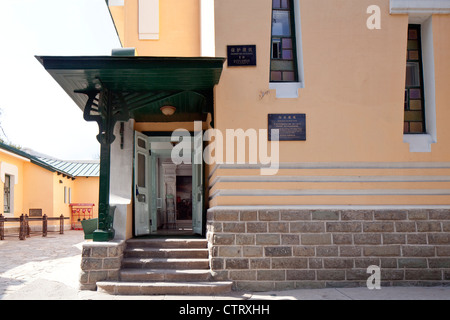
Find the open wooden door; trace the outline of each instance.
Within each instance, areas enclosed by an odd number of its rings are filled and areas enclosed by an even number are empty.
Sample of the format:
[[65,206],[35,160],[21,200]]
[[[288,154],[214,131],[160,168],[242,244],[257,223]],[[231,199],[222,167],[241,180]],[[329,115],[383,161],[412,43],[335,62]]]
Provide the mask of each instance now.
[[135,212],[135,235],[138,236],[150,234],[150,194],[150,188],[151,190],[149,175],[149,155],[150,145],[148,141],[148,137],[139,132],[135,132],[135,163],[134,167],[135,175],[135,192],[134,196]]
[[194,142],[192,168],[192,221],[193,233],[202,235],[203,211],[203,157],[202,159],[203,151],[203,138],[201,128],[196,128],[196,131],[194,133]]

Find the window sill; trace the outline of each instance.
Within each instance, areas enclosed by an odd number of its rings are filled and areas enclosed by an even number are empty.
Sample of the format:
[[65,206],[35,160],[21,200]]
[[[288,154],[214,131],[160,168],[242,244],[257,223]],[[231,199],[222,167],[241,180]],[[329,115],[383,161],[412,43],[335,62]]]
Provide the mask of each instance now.
[[436,143],[436,142],[432,137],[430,134],[404,134],[403,137],[403,141],[404,143],[408,143],[409,145],[410,152],[431,152],[431,144]]
[[450,13],[450,5],[448,1],[436,0],[390,0],[390,14],[409,14],[413,13],[424,14],[446,14]]
[[301,82],[291,82],[287,83],[275,82],[270,82],[269,85],[269,89],[273,89],[276,90],[276,98],[299,98],[298,89],[304,88],[304,84]]

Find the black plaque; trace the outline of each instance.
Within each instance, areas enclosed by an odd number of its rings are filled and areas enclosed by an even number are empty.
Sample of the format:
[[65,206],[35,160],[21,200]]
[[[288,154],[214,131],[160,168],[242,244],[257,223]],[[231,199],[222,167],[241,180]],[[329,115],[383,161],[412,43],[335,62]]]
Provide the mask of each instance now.
[[256,45],[227,45],[227,55],[228,67],[251,66],[256,66]]
[[268,114],[268,135],[269,141],[272,141],[271,132],[272,129],[279,129],[279,141],[306,141],[306,114]]
[[29,209],[29,216],[32,217],[42,217],[42,209]]

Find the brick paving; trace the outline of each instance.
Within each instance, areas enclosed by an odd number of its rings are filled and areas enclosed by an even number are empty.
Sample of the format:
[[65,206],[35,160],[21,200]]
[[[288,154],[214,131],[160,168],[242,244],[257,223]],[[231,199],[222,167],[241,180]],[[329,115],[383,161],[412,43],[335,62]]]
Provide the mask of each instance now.
[[[25,300],[34,298],[27,295],[25,288],[33,284],[37,285],[38,283],[41,288],[44,283],[57,283],[61,288],[66,289],[73,294],[78,291],[82,243],[84,242],[83,231],[66,231],[62,236],[58,233],[49,232],[47,237],[45,238],[40,235],[33,235],[25,240],[19,240],[17,236],[9,236],[0,242],[0,299],[11,297],[17,299],[21,299],[20,292]],[[45,297],[46,292],[41,291],[41,298],[57,298],[62,296],[60,291],[56,297]]]

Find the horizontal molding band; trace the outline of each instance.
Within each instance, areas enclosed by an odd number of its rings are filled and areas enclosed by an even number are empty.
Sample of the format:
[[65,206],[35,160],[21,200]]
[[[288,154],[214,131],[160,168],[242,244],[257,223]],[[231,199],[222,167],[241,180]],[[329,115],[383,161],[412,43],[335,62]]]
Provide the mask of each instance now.
[[241,190],[237,189],[229,189],[227,190],[218,190],[212,194],[211,194],[209,199],[211,200],[217,197],[240,197],[244,196],[251,197],[285,196],[446,196],[450,195],[450,189],[374,189],[352,190],[295,190],[273,190],[251,189],[253,190],[245,189]]
[[228,206],[224,205],[220,205],[209,208],[208,211],[231,210],[450,210],[450,205],[239,205],[241,206],[233,205]]
[[446,14],[450,13],[450,0],[390,0],[390,14],[410,14],[414,13],[419,14]]
[[290,183],[295,182],[302,183],[300,182],[311,183],[363,183],[384,182],[382,183],[391,182],[406,182],[410,183],[417,182],[450,182],[450,176],[217,176],[209,186],[210,190],[216,183],[238,183],[247,182],[262,183],[285,182]]
[[[450,162],[290,162],[288,163],[279,163],[278,168],[282,170],[285,169],[450,169]],[[270,165],[254,164],[216,164],[209,175],[209,179],[218,169],[252,169],[256,170],[270,167]]]

